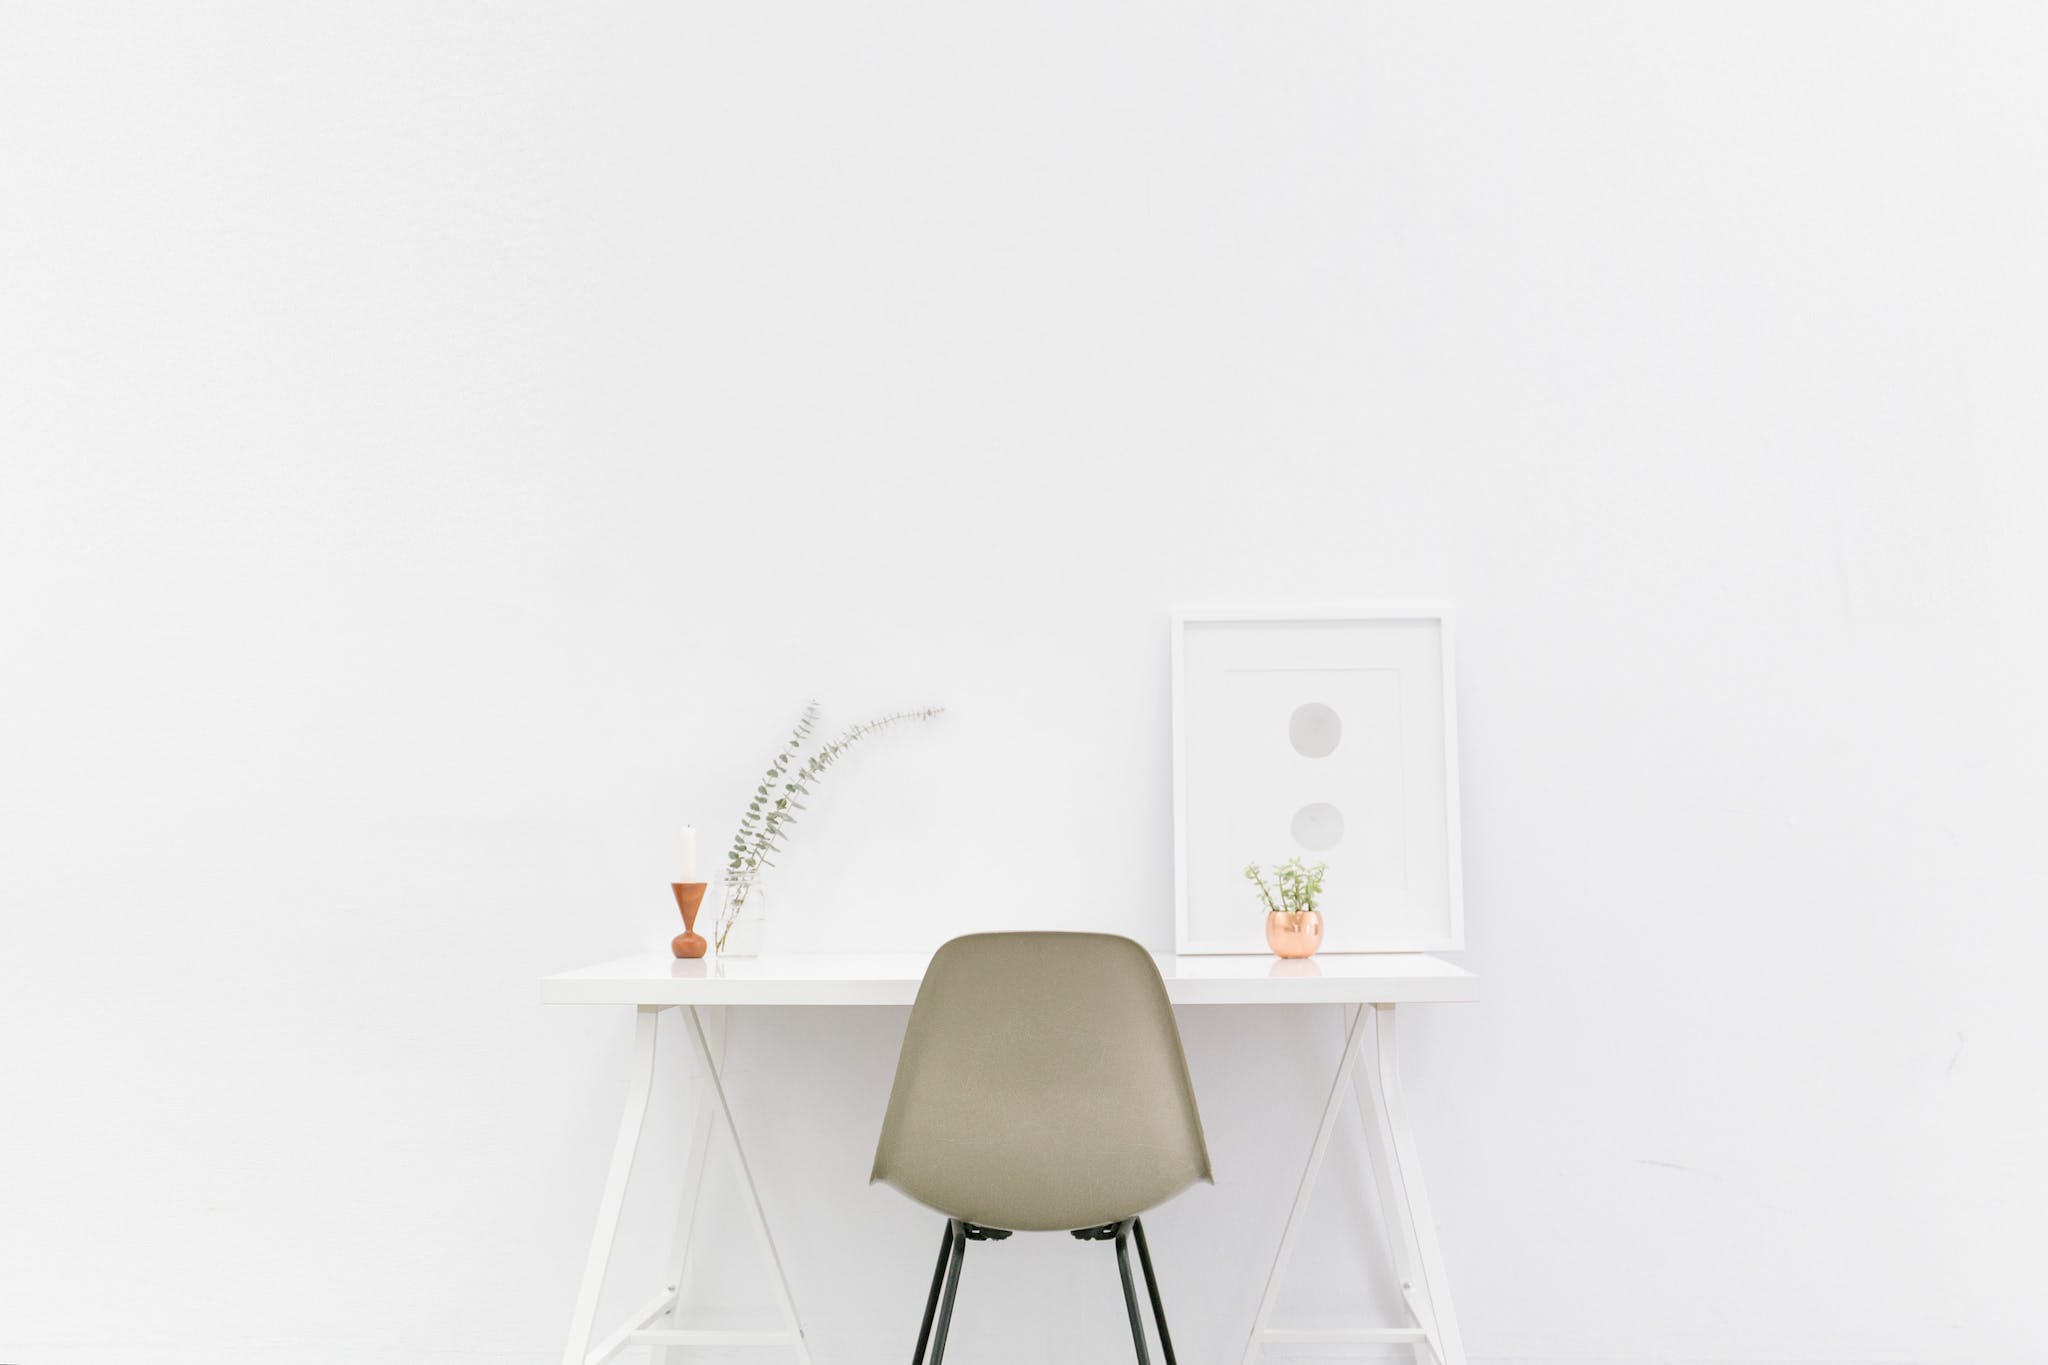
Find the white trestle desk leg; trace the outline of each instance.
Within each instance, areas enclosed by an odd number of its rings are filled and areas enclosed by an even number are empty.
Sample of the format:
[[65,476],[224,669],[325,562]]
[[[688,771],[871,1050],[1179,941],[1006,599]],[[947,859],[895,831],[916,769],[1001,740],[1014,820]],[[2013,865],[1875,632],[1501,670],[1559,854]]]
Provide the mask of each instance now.
[[[694,1230],[713,1130],[712,1107],[709,1085],[699,1077],[692,1104],[691,1128],[672,1254],[663,1286],[673,1296],[666,1314],[670,1327],[678,1327],[695,1265],[691,1255]],[[708,1006],[703,1011],[713,1065],[722,1073],[728,1036],[725,1006]],[[655,1353],[656,1365],[679,1365],[686,1358],[682,1346],[659,1347]],[[687,1029],[687,1022],[678,1026]]]
[[[1404,1309],[1429,1333],[1432,1341],[1436,1339],[1436,1325],[1419,1288],[1416,1267],[1418,1260],[1406,1202],[1393,1180],[1381,1106],[1372,1073],[1363,1067],[1353,1070],[1354,1091],[1366,1143],[1374,1185],[1392,1263],[1398,1279]],[[1347,1040],[1359,1014],[1369,1007],[1353,1006],[1346,1009],[1344,1023]],[[1430,1344],[1420,1341],[1413,1344],[1416,1360],[1426,1365]]]
[[736,1127],[698,1008],[686,1006],[683,1016],[694,1044],[712,1115],[723,1131],[741,1178],[742,1187],[764,1252],[768,1259],[781,1311],[788,1328],[788,1344],[793,1346],[800,1365],[810,1365],[810,1357],[787,1281]]
[[1434,1344],[1443,1365],[1467,1365],[1461,1337],[1454,1313],[1435,1223],[1429,1205],[1399,1071],[1395,1006],[1383,1004],[1373,1007],[1376,1018],[1374,1041],[1379,1096],[1392,1140],[1393,1177],[1414,1238],[1416,1265],[1422,1276],[1428,1316],[1422,1319],[1425,1326],[1434,1326]]
[[563,1355],[564,1365],[584,1365],[591,1343],[596,1314],[647,1109],[655,1068],[655,1047],[659,1007],[640,1006],[636,1013],[633,1055],[626,1098],[589,1253],[577,1297],[568,1344]]
[[1344,1049],[1307,1161],[1294,1203],[1290,1210],[1244,1354],[1244,1365],[1255,1365],[1266,1337],[1283,1275],[1343,1103],[1345,1092],[1358,1057],[1365,1014],[1360,1010],[1347,1033]]
[[[1466,1365],[1462,1345],[1452,1311],[1435,1228],[1431,1219],[1399,1075],[1393,1006],[1373,1005],[1375,1066],[1370,1073],[1358,1065],[1367,1007],[1347,1007],[1344,1016],[1344,1042],[1337,1072],[1244,1354],[1245,1365],[1255,1365],[1265,1346],[1410,1345],[1420,1365]],[[1278,1329],[1270,1323],[1293,1244],[1327,1151],[1347,1086],[1354,1089],[1393,1265],[1401,1281],[1402,1305],[1415,1324],[1405,1327],[1342,1329]]]

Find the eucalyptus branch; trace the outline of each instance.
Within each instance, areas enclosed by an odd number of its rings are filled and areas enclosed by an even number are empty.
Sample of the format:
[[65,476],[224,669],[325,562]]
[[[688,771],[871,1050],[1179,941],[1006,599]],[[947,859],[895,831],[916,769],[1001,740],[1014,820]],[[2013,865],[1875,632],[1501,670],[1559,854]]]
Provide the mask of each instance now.
[[[932,719],[944,708],[926,708],[899,712],[853,726],[814,752],[766,809],[742,858],[742,864],[775,865],[769,854],[780,849],[786,837],[785,828],[796,820],[798,812],[808,809],[801,798],[811,794],[812,785],[852,746],[867,735],[903,721]],[[771,765],[769,783],[782,776],[781,767]],[[792,758],[789,752],[778,757],[778,765]],[[815,716],[815,705],[807,710],[806,722]],[[766,797],[757,796],[757,803]]]
[[815,700],[808,703],[783,749],[770,764],[748,805],[728,853],[728,873],[740,871],[752,861],[758,861],[757,848],[762,844],[769,814],[776,808],[770,805],[770,795],[809,736],[819,716],[819,704]]
[[819,717],[818,703],[809,702],[787,742],[769,766],[742,816],[727,857],[728,884],[714,939],[721,950],[761,869],[775,866],[773,855],[784,847],[790,827],[808,806],[802,798],[811,795],[815,784],[856,742],[884,728],[908,721],[932,719],[944,712],[942,706],[904,710],[855,725],[813,751],[799,766],[797,760]]

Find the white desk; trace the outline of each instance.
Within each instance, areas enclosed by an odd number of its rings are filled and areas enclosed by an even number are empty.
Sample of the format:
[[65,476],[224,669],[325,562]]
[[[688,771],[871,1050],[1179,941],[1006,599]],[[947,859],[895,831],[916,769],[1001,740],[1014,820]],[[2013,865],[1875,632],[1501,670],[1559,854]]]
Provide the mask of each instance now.
[[[662,950],[545,978],[542,999],[550,1003],[632,1006],[636,1012],[635,1046],[626,1100],[564,1358],[565,1365],[601,1365],[629,1346],[658,1347],[665,1365],[691,1346],[788,1346],[807,1365],[810,1355],[721,1080],[725,1009],[734,1006],[909,1006],[930,955],[771,955],[747,959],[678,961]],[[1335,1004],[1345,1006],[1346,1041],[1247,1343],[1243,1361],[1253,1365],[1265,1344],[1410,1344],[1420,1365],[1466,1365],[1400,1081],[1396,1041],[1397,1006],[1476,1000],[1478,978],[1454,964],[1423,954],[1327,956],[1296,963],[1263,956],[1158,957],[1169,998],[1178,1006]],[[1312,1330],[1276,1329],[1270,1322],[1283,1274],[1348,1091],[1356,1093],[1385,1227],[1409,1322],[1394,1327]],[[656,1025],[662,1010],[680,1008],[706,1094],[695,1113],[673,1252],[661,1289],[615,1331],[594,1343],[596,1317],[654,1079]],[[714,1122],[730,1142],[744,1198],[771,1268],[785,1326],[773,1331],[708,1331],[679,1325],[695,1215]],[[1369,1017],[1371,1021],[1371,1067],[1359,1068]]]

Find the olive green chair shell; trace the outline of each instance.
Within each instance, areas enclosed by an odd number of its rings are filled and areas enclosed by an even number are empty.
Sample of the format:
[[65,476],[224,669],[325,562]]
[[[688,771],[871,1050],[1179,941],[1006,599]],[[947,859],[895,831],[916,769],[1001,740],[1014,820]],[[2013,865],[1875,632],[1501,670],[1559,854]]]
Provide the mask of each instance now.
[[983,1228],[1023,1231],[1081,1230],[1129,1220],[1200,1181],[1214,1180],[1196,1102],[1168,996],[1151,955],[1130,939],[1099,933],[1017,932],[967,935],[945,944],[930,962],[911,1014],[871,1176],[952,1219]]

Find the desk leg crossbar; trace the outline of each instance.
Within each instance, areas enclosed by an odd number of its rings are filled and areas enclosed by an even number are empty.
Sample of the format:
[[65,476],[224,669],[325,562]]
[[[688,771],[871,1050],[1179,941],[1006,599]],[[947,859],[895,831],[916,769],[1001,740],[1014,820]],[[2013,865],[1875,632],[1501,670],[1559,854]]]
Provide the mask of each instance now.
[[[564,1365],[602,1365],[630,1346],[656,1347],[661,1365],[676,1365],[687,1347],[790,1347],[801,1365],[811,1363],[783,1269],[734,1122],[721,1077],[724,1048],[724,1010],[681,1006],[682,1019],[703,1085],[694,1116],[674,1249],[663,1288],[620,1326],[593,1346],[596,1312],[612,1254],[654,1078],[657,1023],[664,1006],[641,1006],[637,1011],[633,1060],[625,1104],[590,1250],[578,1294]],[[716,1124],[737,1167],[746,1204],[771,1270],[784,1328],[763,1330],[710,1330],[681,1328],[677,1323],[687,1286],[696,1213]]]
[[[1346,1022],[1344,1050],[1243,1356],[1244,1365],[1257,1365],[1264,1346],[1411,1345],[1418,1365],[1466,1365],[1402,1088],[1398,1063],[1395,1006],[1351,1007]],[[1284,1329],[1270,1325],[1286,1267],[1349,1089],[1354,1091],[1364,1129],[1379,1204],[1409,1326],[1347,1329]],[[1374,1017],[1372,1075],[1358,1067],[1368,1014]]]

